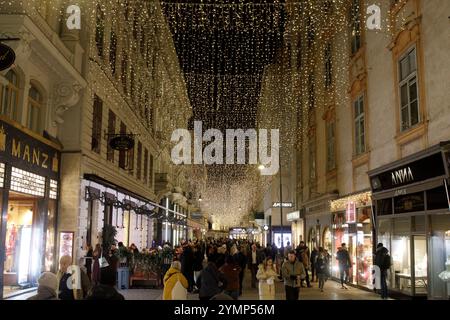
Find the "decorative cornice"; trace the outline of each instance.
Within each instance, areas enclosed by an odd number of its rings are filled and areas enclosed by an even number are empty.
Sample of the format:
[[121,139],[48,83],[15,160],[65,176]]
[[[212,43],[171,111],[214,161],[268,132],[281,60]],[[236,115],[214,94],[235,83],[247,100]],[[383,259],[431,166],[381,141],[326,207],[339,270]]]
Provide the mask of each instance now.
[[55,101],[53,118],[53,125],[56,126],[64,123],[62,116],[68,109],[77,104],[80,98],[80,91],[82,87],[79,83],[75,82],[76,83],[62,82],[57,85],[55,89]]

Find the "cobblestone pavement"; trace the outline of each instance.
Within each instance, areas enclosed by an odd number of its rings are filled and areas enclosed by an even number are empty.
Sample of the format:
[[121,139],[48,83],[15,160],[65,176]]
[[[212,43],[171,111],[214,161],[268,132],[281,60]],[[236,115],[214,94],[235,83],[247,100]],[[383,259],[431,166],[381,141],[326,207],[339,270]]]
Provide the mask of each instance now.
[[[325,283],[324,292],[320,292],[317,282],[311,283],[313,288],[300,288],[300,300],[380,300],[380,296],[372,292],[349,286],[347,286],[349,290],[341,289],[340,283],[330,280]],[[162,289],[129,289],[118,291],[123,294],[127,300],[162,300]],[[258,289],[252,289],[250,283],[250,272],[247,272],[244,278],[244,287],[243,294],[238,300],[258,300]],[[285,300],[284,286],[282,282],[276,283],[276,300]],[[198,300],[198,294],[188,294],[188,300]]]

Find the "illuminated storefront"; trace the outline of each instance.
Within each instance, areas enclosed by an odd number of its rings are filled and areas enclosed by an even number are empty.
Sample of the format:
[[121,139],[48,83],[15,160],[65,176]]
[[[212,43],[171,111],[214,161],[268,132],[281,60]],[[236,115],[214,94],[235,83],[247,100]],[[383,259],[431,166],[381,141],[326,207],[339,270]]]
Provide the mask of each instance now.
[[1,222],[2,228],[0,234],[0,298],[9,296],[21,289],[36,286],[37,279],[42,271],[50,271],[55,272],[55,231],[59,192],[60,146],[28,130],[1,117],[0,125],[0,204],[2,209]]
[[450,295],[448,276],[450,264],[450,216],[448,191],[450,156],[450,142],[445,142],[380,168],[369,172],[372,187],[374,203],[376,207],[377,231],[377,241],[382,243],[390,252],[393,264],[390,270],[388,284],[391,291],[410,296],[426,296],[430,299],[449,299]]
[[[336,254],[342,243],[346,243],[352,264],[349,281],[356,285],[369,288],[373,288],[372,281],[373,240],[373,221],[371,197],[371,192],[362,192],[337,199],[331,202],[332,220],[332,241],[328,242],[327,246],[332,248],[332,275],[339,279],[339,273],[338,262],[336,259]],[[327,229],[323,236],[325,240],[330,236]]]
[[295,247],[299,245],[299,242],[303,240],[304,238],[304,222],[302,218],[300,216],[300,211],[294,211],[287,214],[287,222],[291,222],[292,238],[291,246]]

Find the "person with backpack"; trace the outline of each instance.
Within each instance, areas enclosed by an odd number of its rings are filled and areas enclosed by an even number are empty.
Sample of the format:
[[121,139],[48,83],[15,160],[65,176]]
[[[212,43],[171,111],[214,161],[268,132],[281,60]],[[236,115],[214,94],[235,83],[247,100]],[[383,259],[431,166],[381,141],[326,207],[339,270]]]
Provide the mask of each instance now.
[[382,243],[378,243],[375,256],[375,262],[374,264],[379,267],[380,271],[381,296],[382,299],[388,299],[387,277],[388,271],[392,265],[391,260],[388,249],[384,247]]

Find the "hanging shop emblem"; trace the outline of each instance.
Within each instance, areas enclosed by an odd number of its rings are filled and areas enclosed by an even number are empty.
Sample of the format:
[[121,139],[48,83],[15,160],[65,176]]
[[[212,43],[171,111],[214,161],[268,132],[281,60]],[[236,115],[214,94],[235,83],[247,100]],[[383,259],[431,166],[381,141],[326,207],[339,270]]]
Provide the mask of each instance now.
[[127,151],[133,149],[135,144],[134,137],[133,135],[129,134],[120,134],[116,135],[111,135],[110,137],[109,144],[112,149],[120,151]]
[[8,46],[4,44],[0,43],[0,71],[6,70],[7,69],[12,66],[15,61],[16,57],[14,50]]

